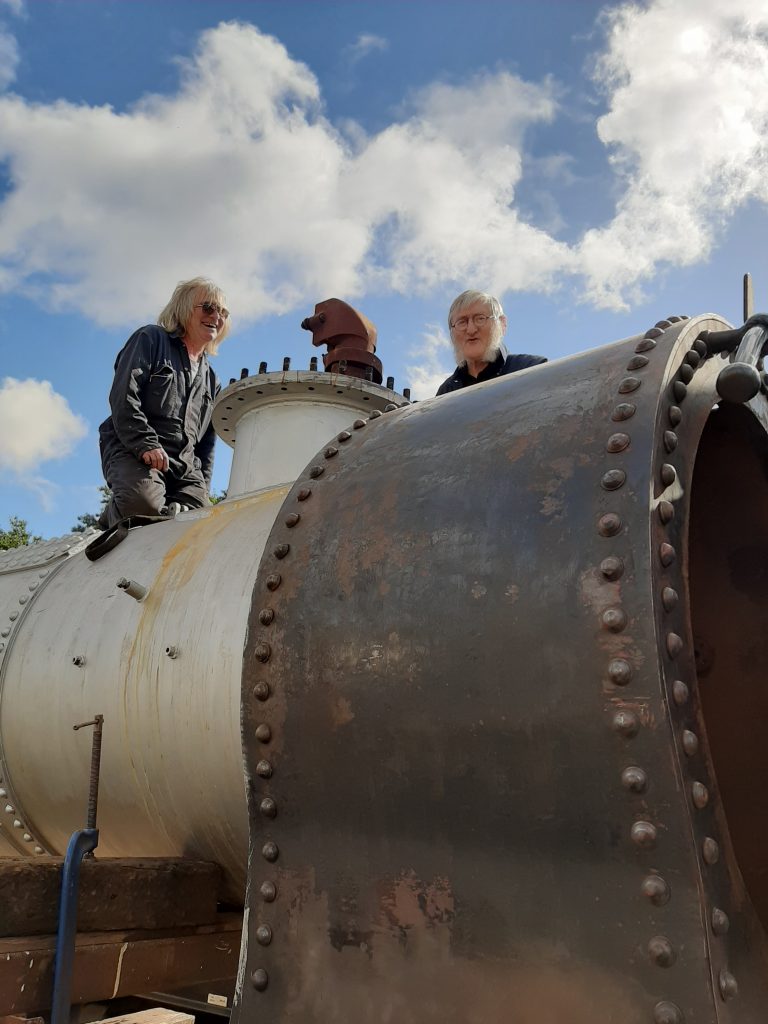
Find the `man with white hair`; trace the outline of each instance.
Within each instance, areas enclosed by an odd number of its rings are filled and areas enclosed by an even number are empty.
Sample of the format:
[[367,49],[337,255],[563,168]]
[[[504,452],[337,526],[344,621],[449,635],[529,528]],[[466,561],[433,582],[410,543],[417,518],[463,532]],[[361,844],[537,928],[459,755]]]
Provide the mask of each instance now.
[[507,321],[499,300],[490,294],[472,290],[462,292],[453,302],[448,313],[448,324],[458,364],[453,374],[438,388],[437,395],[442,395],[525,368],[546,362],[546,357],[523,354],[508,354],[503,342]]

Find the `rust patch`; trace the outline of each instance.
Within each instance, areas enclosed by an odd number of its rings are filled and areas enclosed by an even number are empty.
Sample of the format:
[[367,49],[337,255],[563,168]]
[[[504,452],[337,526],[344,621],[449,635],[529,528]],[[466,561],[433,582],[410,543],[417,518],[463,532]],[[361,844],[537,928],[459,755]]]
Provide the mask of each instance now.
[[339,727],[349,724],[355,717],[350,701],[346,698],[339,696],[331,706],[331,723],[334,730]]

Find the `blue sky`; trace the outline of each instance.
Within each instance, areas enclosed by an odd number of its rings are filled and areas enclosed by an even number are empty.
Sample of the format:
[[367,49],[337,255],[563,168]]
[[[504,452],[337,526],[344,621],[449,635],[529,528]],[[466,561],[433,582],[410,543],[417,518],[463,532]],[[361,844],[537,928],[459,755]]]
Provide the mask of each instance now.
[[[234,328],[214,364],[224,383],[265,359],[274,370],[290,355],[293,369],[307,366],[313,350],[299,323],[321,299],[336,295],[358,307],[377,324],[384,371],[423,400],[454,367],[443,323],[450,300],[466,286],[496,292],[507,310],[509,348],[555,358],[643,331],[665,315],[716,312],[737,323],[741,317],[741,274],[753,272],[758,309],[767,307],[768,274],[764,265],[768,173],[765,140],[768,103],[768,0],[653,0],[632,4],[569,0],[442,2],[427,0],[334,3],[183,0],[0,0],[0,527],[17,514],[44,538],[68,532],[80,513],[99,510],[97,427],[105,415],[114,357],[131,330],[154,320],[178,280],[205,273],[227,291]],[[214,488],[227,487],[229,450],[219,442]]]

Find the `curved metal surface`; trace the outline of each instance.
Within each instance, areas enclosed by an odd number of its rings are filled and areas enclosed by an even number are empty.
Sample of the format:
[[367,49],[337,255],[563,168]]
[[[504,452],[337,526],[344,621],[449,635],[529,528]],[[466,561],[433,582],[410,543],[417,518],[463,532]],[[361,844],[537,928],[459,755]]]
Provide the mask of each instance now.
[[[765,551],[768,508],[765,399],[712,413],[723,355],[703,360],[699,332],[729,326],[716,317],[662,321],[644,335],[392,413],[339,436],[294,484],[267,543],[252,600],[242,677],[242,712],[251,826],[250,879],[235,1019],[315,1024],[359,1020],[421,1024],[588,1024],[753,1022],[764,1019],[768,957],[762,924],[768,907],[749,807],[765,808],[758,714],[763,710],[761,663],[754,660],[766,586],[747,551]],[[731,462],[752,479],[758,495],[753,511],[735,519],[726,492],[710,503],[711,489],[734,487]],[[696,666],[694,636],[703,631],[715,644],[706,684]],[[726,764],[734,752],[734,727],[749,739],[734,773]],[[742,478],[737,493],[752,498]]]
[[[100,853],[105,856],[188,856],[216,861],[223,867],[229,898],[239,903],[244,890],[247,832],[240,739],[239,681],[249,599],[263,546],[288,488],[282,487],[131,531],[123,543],[95,563],[77,554],[48,576],[14,629],[0,671],[0,753],[13,814],[34,841],[26,845],[26,854],[62,854],[72,831],[82,823],[88,792],[90,744],[71,728],[98,712],[106,719],[99,804]],[[150,590],[142,602],[134,600],[116,587],[121,577],[131,577]]]

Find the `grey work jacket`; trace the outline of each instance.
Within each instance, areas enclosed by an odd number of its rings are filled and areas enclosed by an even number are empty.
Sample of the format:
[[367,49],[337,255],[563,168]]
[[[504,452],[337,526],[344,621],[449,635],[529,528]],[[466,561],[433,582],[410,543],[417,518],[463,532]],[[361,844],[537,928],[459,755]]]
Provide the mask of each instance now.
[[105,469],[113,457],[129,452],[139,460],[148,451],[162,447],[169,456],[171,475],[176,478],[203,479],[209,490],[213,466],[215,435],[211,421],[212,404],[220,386],[205,353],[201,354],[198,371],[193,380],[188,352],[180,338],[157,325],[149,325],[136,330],[116,358],[114,379],[109,397],[111,414],[99,427],[102,464]]

